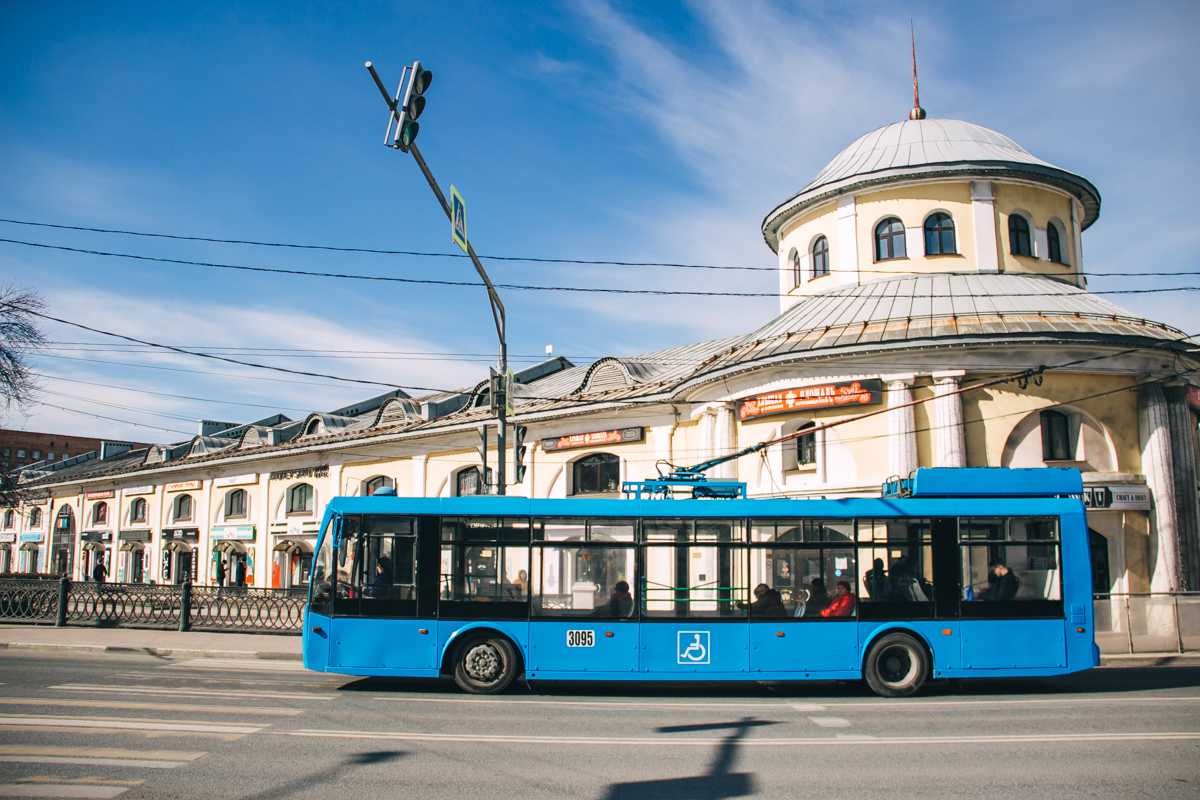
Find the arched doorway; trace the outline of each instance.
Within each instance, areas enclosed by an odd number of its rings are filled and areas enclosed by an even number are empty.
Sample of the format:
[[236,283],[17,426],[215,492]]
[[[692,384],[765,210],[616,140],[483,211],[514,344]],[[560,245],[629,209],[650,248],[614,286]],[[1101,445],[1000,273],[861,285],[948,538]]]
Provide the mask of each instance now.
[[[72,575],[74,566],[75,532],[75,522],[72,508],[69,504],[65,504],[60,507],[53,526],[50,551],[53,564],[48,566],[46,570],[60,574]],[[86,579],[91,576],[85,574],[79,577]]]
[[313,559],[312,547],[307,542],[295,540],[283,540],[274,547],[274,561],[272,565],[270,585],[274,588],[284,588],[289,589],[307,587],[311,571]]
[[244,586],[251,582],[253,571],[252,557],[245,546],[239,542],[226,540],[216,544],[213,549],[213,559],[210,571],[210,579],[212,583],[217,583],[217,566],[222,560],[226,562],[226,586]]
[[120,549],[120,564],[117,579],[122,582],[133,583],[144,583],[146,563],[144,546],[138,542],[129,541],[122,543]]
[[98,564],[103,564],[106,576],[111,576],[111,566],[108,551],[101,542],[88,541],[83,545],[81,557],[81,580],[94,580],[96,575],[96,568]]
[[181,585],[188,580],[195,581],[195,570],[194,553],[191,546],[183,542],[171,541],[164,546],[162,566],[162,583],[167,584]]
[[33,573],[38,571],[38,555],[39,547],[37,543],[31,542],[27,542],[21,545],[20,552],[20,556],[19,571],[25,573]]

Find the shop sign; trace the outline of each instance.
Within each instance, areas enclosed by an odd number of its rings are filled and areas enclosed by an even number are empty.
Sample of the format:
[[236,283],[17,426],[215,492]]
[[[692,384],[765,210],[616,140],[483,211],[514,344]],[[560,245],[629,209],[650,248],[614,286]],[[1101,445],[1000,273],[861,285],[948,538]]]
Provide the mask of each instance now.
[[546,451],[553,451],[612,444],[618,444],[642,441],[644,437],[644,428],[640,427],[590,432],[554,438],[546,438],[541,440],[541,450]]
[[4,534],[0,534],[0,544],[9,543],[16,543],[16,533],[6,533]]
[[42,534],[38,533],[22,533],[19,537],[19,542],[41,542],[42,538]]
[[1091,485],[1084,488],[1083,497],[1086,508],[1093,510],[1151,510],[1150,490],[1145,486],[1113,485]]
[[152,534],[150,530],[136,530],[134,531],[120,531],[119,538],[122,541],[127,541],[148,542],[152,539]]
[[122,491],[125,496],[130,496],[151,494],[155,492],[156,487],[152,485],[148,485],[142,486],[125,487]]
[[217,527],[210,530],[210,539],[215,540],[225,540],[254,541],[256,533],[255,526],[232,526],[228,527]]
[[202,488],[202,481],[199,480],[192,481],[169,483],[165,486],[166,491],[171,492],[193,490],[198,490]]
[[328,465],[316,467],[293,470],[273,472],[269,473],[269,480],[291,480],[301,478],[325,478],[329,477],[329,468]]
[[840,382],[796,388],[739,399],[739,417],[743,420],[790,412],[851,406],[882,404],[883,387],[881,379],[867,379],[850,382]]
[[86,500],[102,499],[113,498],[115,495],[115,491],[111,489],[110,490],[86,492],[84,496]]
[[113,541],[113,535],[111,531],[86,531],[81,533],[81,540],[85,542],[98,542],[109,543]]
[[259,480],[259,473],[243,475],[214,479],[214,487],[223,487],[244,485],[257,484]]
[[165,541],[197,541],[199,538],[199,530],[195,528],[187,529],[171,529],[162,531],[162,539]]

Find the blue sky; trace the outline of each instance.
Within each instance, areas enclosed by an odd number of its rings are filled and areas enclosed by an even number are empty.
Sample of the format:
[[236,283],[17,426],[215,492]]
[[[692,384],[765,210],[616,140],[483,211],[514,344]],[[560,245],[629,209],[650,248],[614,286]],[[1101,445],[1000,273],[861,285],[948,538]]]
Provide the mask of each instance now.
[[[1196,212],[1200,6],[1193,3],[642,3],[583,0],[545,3],[6,3],[0,6],[0,218],[199,236],[452,253],[449,226],[411,157],[381,146],[387,112],[362,63],[371,59],[389,85],[417,58],[435,73],[418,143],[446,191],[453,182],[467,200],[470,239],[481,254],[598,260],[657,261],[771,267],[776,263],[758,229],[766,213],[806,184],[835,153],[865,132],[904,118],[911,103],[908,26],[915,21],[923,104],[931,116],[963,119],[1001,131],[1039,157],[1089,178],[1104,196],[1100,221],[1084,237],[1085,269],[1098,272],[1196,271]],[[41,291],[55,316],[152,341],[228,353],[256,347],[247,360],[402,385],[444,388],[473,384],[495,357],[495,337],[483,289],[355,282],[249,273],[58,252],[0,242],[0,279]],[[152,441],[185,439],[200,418],[246,421],[280,410],[292,417],[353,402],[374,391],[120,346],[107,338],[52,323],[45,329],[57,345],[38,360],[46,379],[45,405],[4,418],[6,427]],[[507,291],[510,353],[517,364],[539,360],[546,344],[580,363],[606,354],[627,355],[749,331],[775,316],[778,302],[767,298],[692,298]],[[0,225],[1,238],[186,260],[441,280],[473,280],[469,261],[215,245]],[[772,273],[490,262],[496,283],[771,293]],[[1109,296],[1131,311],[1196,333],[1197,293]],[[1093,290],[1200,285],[1200,277],[1093,278]]]

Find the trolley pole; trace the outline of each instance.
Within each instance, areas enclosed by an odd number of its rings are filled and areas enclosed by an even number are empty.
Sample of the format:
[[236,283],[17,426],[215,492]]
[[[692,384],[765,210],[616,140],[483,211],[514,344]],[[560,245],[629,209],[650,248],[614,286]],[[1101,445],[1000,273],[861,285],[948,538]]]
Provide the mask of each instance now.
[[[431,81],[431,73],[416,62],[410,67],[405,67],[396,96],[392,98],[370,62],[366,62],[366,67],[389,108],[388,126],[384,144],[389,147],[411,153],[449,220],[454,223],[452,208],[415,143],[419,127],[415,121],[425,107],[424,93]],[[466,240],[465,249],[474,267],[486,286],[499,342],[498,365],[500,376],[493,389],[492,399],[497,409],[497,438],[498,454],[496,476],[496,494],[506,495],[507,399],[506,395],[508,370],[506,336],[506,319],[504,306],[470,242]],[[483,477],[485,484],[487,479],[485,465]],[[406,86],[405,73],[409,78]]]

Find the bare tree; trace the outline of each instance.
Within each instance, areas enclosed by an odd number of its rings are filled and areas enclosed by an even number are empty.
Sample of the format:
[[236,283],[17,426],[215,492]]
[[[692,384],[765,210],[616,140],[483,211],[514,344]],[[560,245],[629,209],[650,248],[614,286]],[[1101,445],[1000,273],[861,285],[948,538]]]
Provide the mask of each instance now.
[[7,411],[15,405],[22,409],[35,401],[40,384],[32,363],[32,355],[46,343],[46,339],[37,323],[38,315],[45,307],[45,303],[36,292],[11,284],[0,286],[0,398],[3,402],[3,410]]

